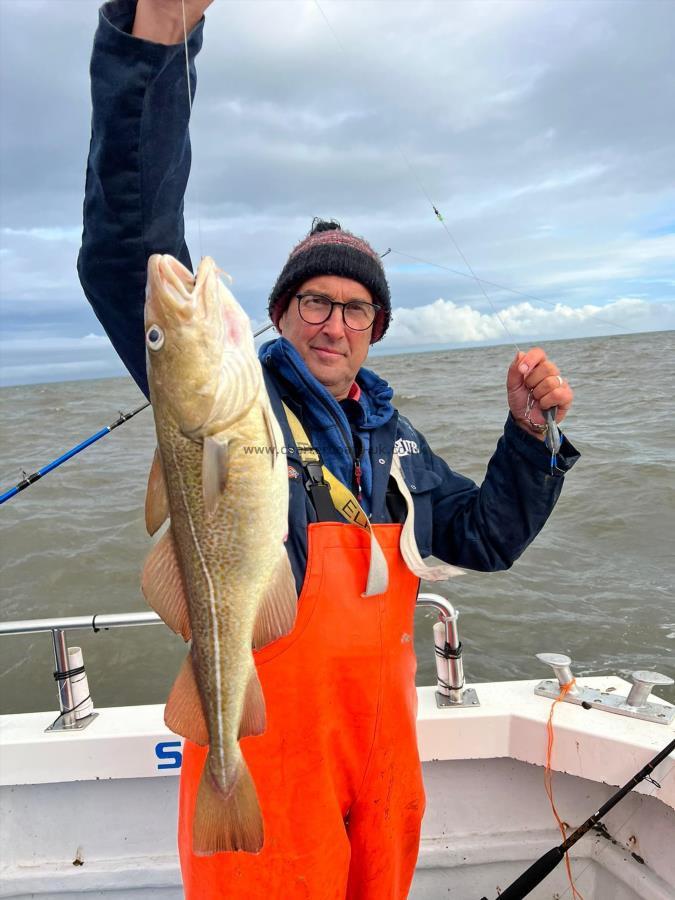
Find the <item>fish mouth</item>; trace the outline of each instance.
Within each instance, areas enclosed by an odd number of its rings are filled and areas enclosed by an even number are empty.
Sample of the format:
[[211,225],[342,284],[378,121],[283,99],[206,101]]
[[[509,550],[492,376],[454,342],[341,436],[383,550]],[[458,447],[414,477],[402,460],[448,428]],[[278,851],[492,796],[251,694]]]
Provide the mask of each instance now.
[[177,260],[168,254],[154,254],[149,261],[150,284],[159,288],[161,292],[176,303],[190,302],[195,285],[195,278],[190,271]]
[[148,261],[148,272],[146,290],[145,319],[146,327],[151,323],[166,324],[174,318],[184,319],[189,317],[192,305],[192,296],[195,280],[191,272],[184,266],[169,255],[153,254]]
[[156,318],[161,313],[178,315],[182,319],[189,319],[196,310],[198,297],[202,294],[206,280],[216,271],[215,262],[209,257],[202,259],[195,276],[191,271],[169,254],[153,254],[148,261],[148,278],[146,294],[146,312]]

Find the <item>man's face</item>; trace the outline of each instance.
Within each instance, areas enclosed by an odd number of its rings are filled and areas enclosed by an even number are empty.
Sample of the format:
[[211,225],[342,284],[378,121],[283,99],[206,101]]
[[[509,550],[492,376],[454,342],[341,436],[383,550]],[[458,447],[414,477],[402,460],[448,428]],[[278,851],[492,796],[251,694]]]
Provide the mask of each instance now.
[[[355,331],[345,325],[341,309],[334,306],[330,318],[321,324],[315,325],[308,324],[300,317],[298,300],[294,296],[279,321],[279,332],[292,343],[315,378],[338,400],[346,398],[357,373],[367,357],[373,326],[364,331]],[[305,281],[295,293],[299,294],[316,293],[342,303],[357,300],[372,304],[372,296],[364,286],[353,280],[335,276],[318,276]]]

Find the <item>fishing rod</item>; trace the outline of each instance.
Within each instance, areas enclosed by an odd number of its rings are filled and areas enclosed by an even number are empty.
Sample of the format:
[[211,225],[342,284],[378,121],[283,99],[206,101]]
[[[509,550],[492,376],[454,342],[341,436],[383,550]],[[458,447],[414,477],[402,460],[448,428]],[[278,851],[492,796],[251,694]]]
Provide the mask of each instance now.
[[[0,495],[0,506],[39,480],[45,475],[52,471],[126,422],[151,405],[150,400],[140,406],[127,413],[121,412],[117,420],[101,429],[91,436],[73,447],[46,465],[30,475],[25,475],[23,479],[14,486]],[[271,322],[254,333],[254,339],[273,326]]]
[[129,413],[120,413],[118,419],[103,428],[32,474],[26,476],[13,487],[0,495],[0,505],[39,480],[45,475],[52,471],[77,454],[135,416],[150,405],[149,400]]
[[[569,849],[592,828],[641,781],[648,780],[660,788],[660,784],[650,777],[650,773],[675,749],[675,738],[654,757],[628,782],[622,787],[593,815],[589,818],[558,846],[553,848],[545,853],[498,896],[497,900],[520,900],[528,895],[561,861]],[[489,900],[486,896],[480,900]]]

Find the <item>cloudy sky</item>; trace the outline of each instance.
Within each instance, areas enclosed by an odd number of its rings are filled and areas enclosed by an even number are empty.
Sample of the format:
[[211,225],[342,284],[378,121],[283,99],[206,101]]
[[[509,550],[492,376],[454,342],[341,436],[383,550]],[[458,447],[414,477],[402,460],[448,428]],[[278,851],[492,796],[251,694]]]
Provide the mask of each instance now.
[[[234,291],[254,320],[262,323],[268,293],[292,245],[307,232],[312,216],[334,217],[383,251],[394,302],[394,322],[381,350],[505,341],[503,321],[519,343],[570,336],[675,328],[675,14],[671,0],[416,2],[319,0],[331,29],[313,0],[216,0],[208,15],[193,122],[193,174],[185,205],[192,257],[209,253],[234,277]],[[80,289],[75,270],[89,129],[88,64],[98,5],[94,0],[0,0],[0,176],[0,272],[2,384],[112,375],[123,371]],[[485,295],[431,209],[427,196],[435,203],[466,260],[484,283]]]

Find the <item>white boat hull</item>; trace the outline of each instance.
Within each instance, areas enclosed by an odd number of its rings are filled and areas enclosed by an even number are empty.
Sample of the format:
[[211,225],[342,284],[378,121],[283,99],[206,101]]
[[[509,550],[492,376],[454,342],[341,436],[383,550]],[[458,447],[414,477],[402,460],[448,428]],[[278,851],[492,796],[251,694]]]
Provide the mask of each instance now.
[[[163,726],[161,705],[100,710],[98,718],[82,732],[43,732],[55,716],[47,713],[0,717],[0,842],[2,860],[0,898],[72,898],[93,897],[171,900],[182,897],[175,838],[180,741]],[[412,900],[493,898],[540,855],[561,841],[543,786],[547,717],[551,702],[533,695],[534,681],[476,685],[481,704],[479,708],[438,710],[432,688],[419,689],[418,735],[427,793],[427,807]],[[667,777],[675,765],[672,755],[654,773],[662,788],[644,782],[605,818],[606,835],[592,831],[575,846],[572,856],[577,885],[586,900],[673,900],[675,896],[675,776]],[[576,827],[673,738],[673,727],[647,723],[561,703],[555,713],[556,746],[553,759],[555,800],[563,820]],[[562,863],[530,896],[539,900],[572,896]],[[626,683],[612,677],[583,679],[589,686],[626,691]]]

